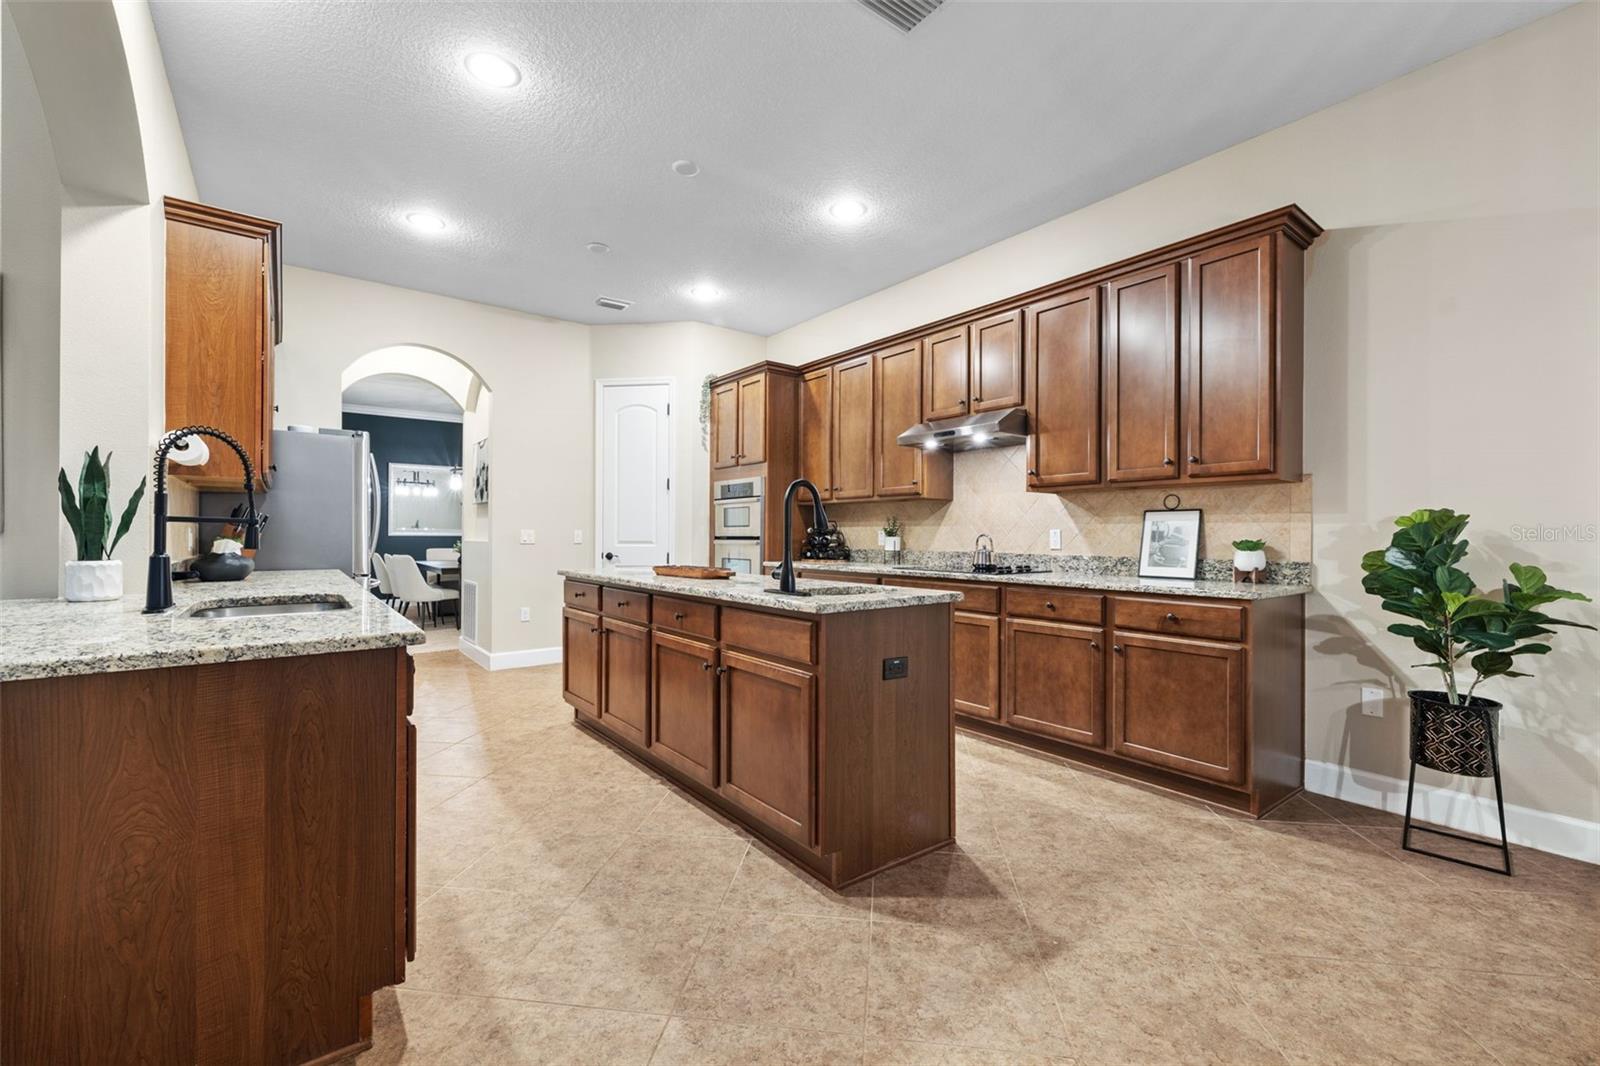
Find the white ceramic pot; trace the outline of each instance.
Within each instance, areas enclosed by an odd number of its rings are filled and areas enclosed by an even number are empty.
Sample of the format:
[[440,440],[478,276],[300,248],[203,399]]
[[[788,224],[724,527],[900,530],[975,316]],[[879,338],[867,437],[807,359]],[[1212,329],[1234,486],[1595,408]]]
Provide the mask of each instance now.
[[63,586],[65,600],[72,602],[102,601],[120,599],[123,594],[123,563],[119,560],[101,560],[97,561],[68,561],[65,565]]
[[1242,572],[1265,570],[1267,566],[1266,554],[1264,550],[1245,551],[1241,550],[1235,550],[1233,561],[1233,567]]
[[902,537],[889,537],[885,536],[883,545],[885,552],[897,552],[901,550]]

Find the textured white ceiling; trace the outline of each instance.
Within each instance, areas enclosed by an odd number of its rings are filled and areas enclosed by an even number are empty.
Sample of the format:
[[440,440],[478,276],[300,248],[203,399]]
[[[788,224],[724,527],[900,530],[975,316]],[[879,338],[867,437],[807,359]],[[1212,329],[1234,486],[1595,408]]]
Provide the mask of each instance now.
[[450,395],[431,382],[406,374],[385,373],[366,377],[351,384],[342,392],[343,405],[394,410],[397,415],[407,412],[433,415],[452,420],[461,420],[463,410]]
[[[1558,3],[1020,3],[951,0],[906,36],[854,3],[385,3],[156,0],[154,17],[202,197],[222,205],[283,220],[287,260],[305,266],[585,322],[709,321],[766,335],[1314,111],[1564,6]],[[466,76],[461,59],[475,49],[503,53],[523,70],[521,85],[489,90]],[[843,229],[825,217],[825,204],[847,192],[872,205],[866,223]],[[419,237],[398,219],[418,207],[442,214],[453,227],[441,236]],[[706,279],[727,291],[719,304],[698,305],[680,290]],[[621,314],[594,307],[598,294],[635,301]],[[699,163],[699,177],[679,178],[669,165],[682,157]],[[590,240],[609,243],[607,256],[584,250]]]

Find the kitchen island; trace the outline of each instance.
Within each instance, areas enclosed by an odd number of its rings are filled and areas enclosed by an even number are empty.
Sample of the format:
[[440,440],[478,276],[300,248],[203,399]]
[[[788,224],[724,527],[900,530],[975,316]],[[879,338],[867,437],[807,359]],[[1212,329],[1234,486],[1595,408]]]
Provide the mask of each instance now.
[[143,615],[141,594],[110,602],[6,601],[0,613],[0,881],[5,919],[0,932],[0,1058],[8,1062],[317,1063],[364,1049],[370,1041],[372,992],[403,980],[413,918],[413,740],[409,644],[422,643],[423,633],[338,571],[260,572],[239,583],[178,584],[173,610]]
[[578,725],[606,739],[752,831],[831,887],[838,888],[947,844],[954,836],[954,742],[950,698],[951,607],[960,594],[938,589],[863,588],[827,582],[800,581],[801,596],[778,595],[772,583],[756,577],[709,580],[660,577],[646,570],[563,570],[563,692]]

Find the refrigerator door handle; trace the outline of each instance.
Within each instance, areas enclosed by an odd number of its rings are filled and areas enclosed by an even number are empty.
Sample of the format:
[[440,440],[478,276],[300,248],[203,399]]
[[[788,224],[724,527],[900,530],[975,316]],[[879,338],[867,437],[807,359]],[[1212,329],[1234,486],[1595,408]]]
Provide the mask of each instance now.
[[369,451],[367,457],[369,472],[369,507],[367,539],[363,561],[363,566],[370,566],[371,555],[376,552],[381,516],[382,493],[378,478],[378,468],[375,456]]

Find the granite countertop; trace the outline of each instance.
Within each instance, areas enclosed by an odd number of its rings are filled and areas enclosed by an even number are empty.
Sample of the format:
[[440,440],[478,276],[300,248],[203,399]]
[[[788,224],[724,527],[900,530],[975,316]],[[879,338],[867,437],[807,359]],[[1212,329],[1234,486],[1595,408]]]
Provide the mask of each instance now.
[[[1099,591],[1200,597],[1254,601],[1309,594],[1314,589],[1308,584],[1255,584],[1216,580],[1187,580],[1142,578],[1118,575],[1071,573],[1049,571],[1020,574],[987,574],[896,566],[886,564],[815,560],[798,560],[796,568],[808,573],[824,570],[876,575],[925,578],[943,580],[1085,589]],[[774,561],[763,566],[776,566]]]
[[739,575],[725,579],[694,579],[658,576],[649,570],[605,569],[564,569],[557,572],[565,578],[670,595],[698,597],[741,606],[751,606],[803,615],[825,615],[956,602],[962,597],[959,593],[932,589],[891,588],[862,585],[840,594],[832,591],[842,589],[844,583],[808,580],[797,581],[797,589],[813,592],[808,596],[785,596],[766,591],[775,588],[775,582],[767,578]]
[[[174,582],[174,608],[159,615],[145,615],[143,592],[114,601],[79,603],[41,599],[0,601],[0,681],[7,681],[353,651],[424,643],[423,631],[369,594],[358,582],[337,570],[256,572],[241,582]],[[284,602],[304,598],[345,599],[350,609],[311,613],[218,619],[195,619],[188,612],[201,607]]]

